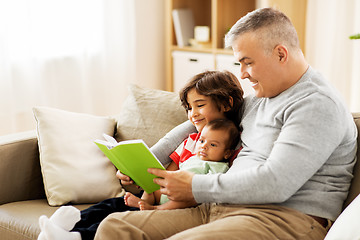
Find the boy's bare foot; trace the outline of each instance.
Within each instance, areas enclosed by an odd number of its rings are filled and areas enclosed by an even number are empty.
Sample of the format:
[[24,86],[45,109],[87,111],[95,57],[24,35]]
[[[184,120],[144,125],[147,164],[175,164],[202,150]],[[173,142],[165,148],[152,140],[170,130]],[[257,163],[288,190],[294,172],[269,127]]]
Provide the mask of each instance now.
[[140,210],[152,210],[156,209],[156,206],[154,206],[142,200],[138,202],[138,207],[139,205]]
[[139,208],[139,202],[142,201],[141,199],[129,192],[126,192],[124,198],[125,203],[126,205],[131,207],[135,207]]

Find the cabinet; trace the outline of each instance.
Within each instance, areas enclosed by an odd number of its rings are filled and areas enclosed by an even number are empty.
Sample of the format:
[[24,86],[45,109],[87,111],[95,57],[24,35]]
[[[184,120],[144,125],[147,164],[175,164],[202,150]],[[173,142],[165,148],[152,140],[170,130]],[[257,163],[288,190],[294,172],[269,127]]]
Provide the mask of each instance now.
[[221,71],[226,70],[231,72],[238,78],[241,85],[244,91],[244,96],[248,95],[254,91],[250,84],[249,80],[242,80],[240,77],[240,65],[235,59],[233,55],[223,54],[217,54],[205,53],[186,51],[172,51],[173,65],[173,92],[179,92],[187,81],[197,74],[206,70],[219,70]]
[[199,73],[206,70],[215,70],[214,59],[214,55],[207,53],[193,52],[179,51],[172,51],[173,63],[173,91],[178,92],[190,78]]
[[[234,62],[232,50],[228,49],[224,49],[224,37],[226,33],[236,21],[257,7],[273,7],[279,9],[289,16],[293,23],[298,33],[302,49],[304,49],[306,10],[307,0],[166,0],[165,12],[166,22],[166,88],[169,91],[178,91],[186,82],[190,77],[204,70],[211,70],[215,69],[222,70],[226,69],[232,72],[239,78],[239,67]],[[185,8],[192,9],[195,26],[208,26],[210,30],[210,43],[204,47],[200,48],[190,47],[178,47],[176,41],[175,33],[172,16],[172,10]],[[240,80],[246,94],[253,91],[247,80]]]

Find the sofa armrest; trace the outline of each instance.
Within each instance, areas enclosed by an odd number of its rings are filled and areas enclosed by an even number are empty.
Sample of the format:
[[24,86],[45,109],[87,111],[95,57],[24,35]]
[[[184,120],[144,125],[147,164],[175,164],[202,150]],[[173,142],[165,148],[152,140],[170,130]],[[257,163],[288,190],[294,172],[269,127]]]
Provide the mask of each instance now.
[[30,132],[25,132],[1,136],[0,137],[0,204],[18,201],[44,198],[45,196],[44,189],[39,160],[39,154],[36,135],[35,131],[28,131]]

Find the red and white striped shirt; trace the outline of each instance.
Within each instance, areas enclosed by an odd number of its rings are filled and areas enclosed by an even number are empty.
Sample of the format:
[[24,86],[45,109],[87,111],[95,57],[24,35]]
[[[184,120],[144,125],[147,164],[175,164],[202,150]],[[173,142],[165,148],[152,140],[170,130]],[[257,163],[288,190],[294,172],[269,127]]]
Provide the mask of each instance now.
[[200,133],[192,133],[183,141],[173,153],[169,156],[177,165],[179,168],[179,164],[185,161],[192,156],[196,155],[195,154],[195,149],[196,143],[200,136]]

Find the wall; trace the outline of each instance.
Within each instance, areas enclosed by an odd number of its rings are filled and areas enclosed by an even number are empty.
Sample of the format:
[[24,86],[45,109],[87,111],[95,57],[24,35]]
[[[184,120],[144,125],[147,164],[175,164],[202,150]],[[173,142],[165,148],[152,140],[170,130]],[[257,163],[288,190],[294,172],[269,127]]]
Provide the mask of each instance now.
[[[0,8],[0,31],[6,33],[0,42],[1,53],[0,58],[0,90],[0,104],[0,135],[35,129],[35,123],[32,111],[33,106],[46,106],[70,111],[109,116],[119,113],[124,99],[128,96],[127,86],[131,83],[150,88],[165,89],[165,44],[164,10],[165,0],[109,0],[88,2],[99,4],[94,12],[90,11],[83,12],[84,6],[89,6],[84,2],[77,2],[78,9],[71,3],[72,8],[67,7],[68,1],[54,0],[55,6],[63,6],[61,14],[52,14],[51,10],[58,13],[59,9],[51,4],[39,11],[35,4],[22,4],[20,8],[13,4]],[[77,29],[90,29],[89,33],[83,38],[80,47],[76,47],[75,53],[65,54],[54,41],[49,41],[51,50],[59,50],[56,56],[51,55],[49,51],[45,51],[46,56],[39,55],[34,45],[40,49],[44,49],[44,45],[38,44],[37,37],[43,41],[49,34],[42,38],[38,32],[43,33],[37,29],[54,27],[35,23],[36,28],[28,27],[27,23],[44,22],[42,18],[48,18],[48,22],[55,21],[63,29],[68,30],[59,35],[50,34],[51,37],[58,39],[65,38],[60,43],[71,40],[70,33],[72,28],[66,25],[64,19],[69,20],[69,13],[78,14],[82,16]],[[31,37],[22,38],[13,37],[15,31]],[[96,40],[96,51],[92,51],[89,42]],[[12,50],[22,53],[18,60]],[[9,49],[8,42],[20,45]],[[70,26],[78,26],[70,21]],[[21,26],[14,25],[13,20]]]
[[135,22],[136,30],[136,52],[135,56],[137,64],[136,65],[136,78],[135,82],[139,85],[145,87],[160,89],[165,90],[165,9],[164,0],[136,0],[135,6],[136,24]]
[[323,74],[341,94],[349,108],[353,112],[360,112],[360,96],[359,92],[360,86],[360,40],[350,40],[348,36],[360,32],[360,0],[354,0],[340,1],[334,0],[308,0],[307,17],[306,42],[306,57],[311,66]]

